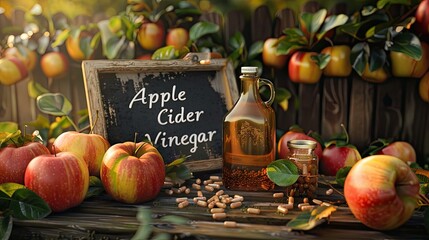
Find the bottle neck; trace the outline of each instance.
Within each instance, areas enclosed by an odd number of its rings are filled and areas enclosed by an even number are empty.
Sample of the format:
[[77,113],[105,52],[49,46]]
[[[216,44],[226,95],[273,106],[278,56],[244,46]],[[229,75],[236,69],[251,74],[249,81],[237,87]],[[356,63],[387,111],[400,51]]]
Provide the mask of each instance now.
[[241,94],[244,95],[248,96],[248,98],[258,99],[259,95],[258,86],[257,87],[258,81],[258,77],[254,74],[242,74],[244,75],[240,76],[241,82]]

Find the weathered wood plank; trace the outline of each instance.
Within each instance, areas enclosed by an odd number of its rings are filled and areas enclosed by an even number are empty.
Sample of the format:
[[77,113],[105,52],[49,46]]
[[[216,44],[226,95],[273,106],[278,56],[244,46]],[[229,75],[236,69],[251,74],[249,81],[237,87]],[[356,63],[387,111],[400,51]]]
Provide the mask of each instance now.
[[321,123],[320,119],[321,113],[321,94],[320,90],[323,85],[323,81],[313,84],[299,84],[299,104],[298,119],[298,123],[301,127],[307,131],[315,131],[320,133],[322,129],[321,128]]
[[270,12],[268,6],[264,5],[260,5],[254,12],[251,18],[251,42],[262,41],[272,36],[272,20]]
[[322,138],[326,140],[338,134],[342,131],[341,124],[347,125],[348,121],[349,92],[348,88],[349,84],[347,78],[324,78],[323,90],[322,105],[321,126],[322,124],[321,132]]
[[279,37],[283,34],[283,30],[286,28],[291,28],[296,26],[295,13],[292,9],[287,8],[279,11],[277,13],[274,19],[274,31],[273,36],[275,37]]
[[419,162],[424,162],[425,153],[428,153],[428,142],[424,139],[427,138],[428,132],[428,124],[427,124],[429,117],[429,105],[421,100],[418,91],[419,79],[411,79],[404,79],[405,83],[404,88],[404,102],[403,115],[404,119],[402,131],[400,139],[407,141],[415,148],[417,154],[417,158]]
[[385,82],[380,84],[376,84],[377,89],[376,94],[376,104],[374,124],[374,138],[391,138],[398,139],[400,136],[401,130],[403,126],[402,105],[403,99],[403,84],[402,79],[394,78],[390,78]]
[[350,141],[353,144],[360,150],[364,150],[369,144],[372,140],[372,136],[373,126],[372,124],[374,116],[373,115],[374,108],[373,101],[375,92],[375,88],[374,84],[367,82],[363,80],[358,76],[354,75],[352,79],[351,86],[350,97],[348,133],[349,133]]
[[[242,33],[245,38],[245,39],[249,39],[247,35],[245,30],[245,26],[246,22],[245,21],[245,17],[242,11],[234,10],[227,13],[225,19],[224,33],[225,41],[225,46],[228,46],[229,40],[234,34],[238,32]],[[249,45],[250,47],[250,42]]]

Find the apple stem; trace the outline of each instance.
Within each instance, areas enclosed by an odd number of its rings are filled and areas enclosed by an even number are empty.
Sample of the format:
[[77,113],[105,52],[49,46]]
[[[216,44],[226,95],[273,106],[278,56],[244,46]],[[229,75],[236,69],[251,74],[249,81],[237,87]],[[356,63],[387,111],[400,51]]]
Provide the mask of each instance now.
[[134,140],[135,150],[136,148],[137,140],[137,136],[138,134],[139,133],[135,132],[134,136]]
[[55,145],[52,145],[52,149],[54,153],[55,158],[56,157],[56,153],[57,154]]

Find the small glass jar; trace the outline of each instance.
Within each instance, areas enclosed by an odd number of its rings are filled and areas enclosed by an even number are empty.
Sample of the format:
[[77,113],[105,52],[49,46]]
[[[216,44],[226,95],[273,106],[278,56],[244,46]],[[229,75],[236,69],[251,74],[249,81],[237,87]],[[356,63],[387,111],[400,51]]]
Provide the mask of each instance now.
[[307,140],[292,140],[287,143],[289,150],[288,159],[295,163],[298,168],[299,175],[300,175],[296,183],[289,187],[288,191],[290,196],[302,197],[315,198],[318,185],[318,158],[314,151],[317,143],[315,141]]

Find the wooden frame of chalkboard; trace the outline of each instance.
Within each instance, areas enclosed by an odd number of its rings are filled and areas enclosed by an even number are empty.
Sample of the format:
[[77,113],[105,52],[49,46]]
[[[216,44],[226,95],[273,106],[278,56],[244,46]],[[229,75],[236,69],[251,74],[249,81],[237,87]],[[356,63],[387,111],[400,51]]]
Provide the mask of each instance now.
[[184,156],[188,158],[184,163],[194,172],[206,171],[222,168],[222,119],[238,98],[237,84],[232,64],[225,59],[212,59],[209,64],[201,64],[197,61],[185,60],[91,60],[83,61],[82,66],[89,115],[93,133],[103,135],[112,144],[128,141],[134,141],[134,134],[138,134],[137,141],[150,140],[163,156],[166,163],[170,163],[179,157]]

